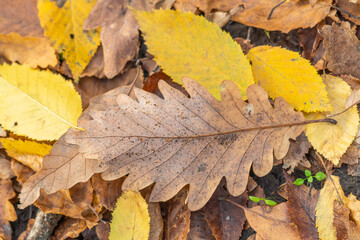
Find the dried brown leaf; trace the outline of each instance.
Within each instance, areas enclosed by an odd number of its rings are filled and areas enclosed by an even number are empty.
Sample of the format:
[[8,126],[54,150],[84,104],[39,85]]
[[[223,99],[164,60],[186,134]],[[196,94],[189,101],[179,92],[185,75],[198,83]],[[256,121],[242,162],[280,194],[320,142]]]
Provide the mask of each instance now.
[[85,220],[77,219],[66,217],[66,218],[62,220],[55,230],[54,236],[56,240],[64,240],[68,238],[76,238],[82,232],[86,229],[86,222]]
[[5,158],[0,154],[0,179],[6,179],[14,177],[15,175],[12,169],[11,168],[11,162]]
[[17,180],[21,185],[25,182],[34,174],[35,174],[35,171],[19,162],[14,159],[12,159],[11,164],[11,168],[13,171],[17,178]]
[[9,179],[0,179],[0,239],[9,240],[13,239],[12,238],[12,230],[9,221],[14,221],[18,218],[17,217],[15,210],[12,204],[9,200],[15,197],[16,195],[12,185],[12,181]]
[[[336,5],[338,7],[344,11],[339,11],[345,18],[353,22],[357,25],[360,25],[360,19],[352,17],[355,16],[359,17],[360,15],[360,5],[354,3],[350,1],[352,0],[337,0]],[[348,14],[347,13],[353,14],[351,16]]]
[[351,220],[350,215],[350,210],[346,207],[340,202],[336,200],[334,202],[334,213],[333,224],[336,230],[336,235],[337,239],[346,240],[359,240],[360,238],[360,226],[358,226]]
[[319,193],[317,190],[313,189],[310,196],[309,193],[309,188],[304,185],[297,186],[292,183],[296,180],[287,174],[285,174],[286,180],[286,184],[285,188],[287,192],[287,200],[286,205],[288,214],[292,223],[296,225],[299,233],[300,239],[318,239],[319,237],[316,227],[315,220],[315,210]]
[[241,205],[245,205],[248,200],[248,196],[246,192],[241,195],[237,197],[232,196],[225,190],[221,183],[218,187],[209,201],[203,208],[204,215],[207,222],[216,240],[226,240],[239,239],[241,235],[246,218],[243,210],[237,206],[227,201],[230,200]]
[[190,210],[185,202],[187,197],[187,189],[183,189],[173,198],[168,201],[168,211],[166,220],[165,231],[165,240],[184,240],[188,234],[190,230]]
[[244,103],[235,84],[230,81],[224,81],[221,87],[222,101],[218,101],[203,87],[190,78],[183,78],[184,85],[191,98],[172,88],[164,82],[160,82],[159,88],[165,99],[161,99],[155,95],[136,88],[135,92],[138,102],[126,95],[120,93],[124,90],[120,88],[94,98],[90,106],[79,120],[79,124],[85,131],[71,130],[55,144],[50,154],[44,160],[44,168],[25,183],[21,197],[23,207],[29,204],[37,198],[39,189],[43,188],[49,193],[70,187],[79,182],[84,182],[95,172],[103,172],[102,177],[106,180],[113,180],[129,174],[123,185],[123,189],[137,191],[156,182],[149,201],[167,201],[186,185],[190,183],[189,200],[189,208],[193,210],[201,208],[209,199],[223,176],[226,177],[228,191],[235,196],[245,192],[249,171],[252,164],[255,175],[264,176],[272,169],[273,156],[279,159],[286,155],[289,145],[289,138],[295,138],[304,130],[304,126],[295,124],[303,124],[304,118],[302,114],[296,112],[281,98],[275,99],[274,109],[268,100],[266,92],[258,85],[251,85],[247,91],[249,103]]
[[208,224],[205,219],[202,211],[196,211],[191,213],[190,230],[186,238],[186,240],[215,240],[209,227]]
[[328,62],[327,67],[335,74],[348,74],[358,78],[360,78],[360,41],[353,32],[350,28],[350,24],[346,22],[342,22],[341,26],[335,23],[332,24],[332,26],[326,25],[322,28],[321,32],[324,39],[325,55],[326,59]]
[[95,229],[97,237],[100,239],[98,240],[108,240],[109,238],[110,229],[110,225],[109,222],[99,222],[99,223],[96,227]]

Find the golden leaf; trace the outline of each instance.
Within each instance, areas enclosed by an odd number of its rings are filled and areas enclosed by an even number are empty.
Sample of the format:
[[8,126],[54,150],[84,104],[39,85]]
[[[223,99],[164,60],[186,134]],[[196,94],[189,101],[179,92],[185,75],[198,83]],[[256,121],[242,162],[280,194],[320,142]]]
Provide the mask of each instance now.
[[51,46],[49,41],[47,38],[27,37],[23,37],[16,33],[10,33],[7,35],[0,34],[0,54],[12,62],[17,62],[28,65],[33,68],[35,68],[38,66],[45,68],[50,65],[51,66],[55,66],[57,63],[57,58],[54,50]]
[[59,53],[63,53],[63,56],[72,72],[74,80],[78,80],[79,76],[85,68],[96,51],[97,48],[100,43],[100,37],[99,30],[85,31],[83,28],[83,23],[88,16],[92,8],[95,4],[97,0],[67,0],[63,6],[59,7],[56,1],[48,0],[39,0],[38,2],[39,16],[41,25],[44,29],[44,33],[50,40],[52,45]]
[[82,112],[81,99],[79,95],[75,90],[71,82],[64,79],[59,75],[51,73],[49,70],[45,71],[34,70],[29,67],[15,64],[11,65],[5,65],[0,66],[0,122],[5,129],[12,131],[19,135],[24,135],[34,139],[43,140],[54,140],[58,138],[71,127],[76,127],[78,118]]
[[46,155],[50,152],[52,146],[47,144],[35,142],[35,141],[27,141],[18,140],[7,138],[2,138],[1,142],[6,150],[7,154],[23,164],[28,167],[37,172],[41,169],[43,158]]
[[195,15],[189,12],[185,13],[169,10],[156,10],[149,12],[133,10],[134,15],[140,24],[140,28],[144,34],[147,47],[148,46],[149,52],[155,56],[155,61],[163,68],[164,72],[174,79],[177,83],[181,83],[184,76],[192,78],[204,86],[218,99],[220,99],[220,93],[218,87],[223,80],[232,80],[239,88],[242,96],[246,96],[246,91],[247,87],[254,83],[250,65],[248,60],[242,51],[240,46],[233,40],[229,34],[224,32],[215,24],[208,21],[203,17]]
[[[354,107],[339,115],[333,117],[337,122],[337,124],[321,123],[310,124],[306,126],[306,130],[305,132],[310,142],[316,150],[326,158],[334,163],[335,165],[338,164],[341,157],[346,151],[354,139],[357,133],[359,125],[359,115],[355,105]],[[339,113],[346,109],[345,103],[351,92],[350,86],[340,78],[329,75],[325,75],[324,80],[330,101],[331,105],[335,109],[331,112],[319,113],[311,113],[305,114],[305,118],[309,120],[325,118],[328,114]]]
[[325,86],[315,68],[311,65],[309,61],[301,57],[299,53],[290,51],[280,47],[260,46],[251,49],[247,55],[252,63],[252,68],[254,76],[256,82],[265,89],[271,98],[282,97],[295,109],[307,112],[324,111],[328,111],[332,110],[327,94]]
[[140,193],[136,193],[131,191],[127,191],[119,198],[117,202],[116,207],[112,215],[112,219],[110,227],[110,231],[109,240],[130,240],[134,239],[139,240],[147,240],[150,232],[150,219],[147,205]]

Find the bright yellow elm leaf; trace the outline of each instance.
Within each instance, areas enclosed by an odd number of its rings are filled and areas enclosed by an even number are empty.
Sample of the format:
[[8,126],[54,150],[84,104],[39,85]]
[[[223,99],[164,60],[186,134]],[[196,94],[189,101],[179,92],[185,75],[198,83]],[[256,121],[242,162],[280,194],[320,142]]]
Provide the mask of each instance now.
[[110,231],[109,240],[147,240],[149,236],[150,230],[150,219],[147,204],[143,198],[140,193],[136,193],[131,191],[127,191],[119,198],[117,202],[116,207],[112,215],[112,219],[110,227]]
[[155,10],[152,12],[133,10],[134,15],[140,24],[140,28],[144,35],[149,52],[155,56],[155,60],[171,78],[178,83],[182,83],[182,79],[184,76],[192,78],[207,88],[216,98],[220,99],[220,93],[218,87],[223,80],[232,80],[239,88],[242,96],[246,96],[246,90],[248,86],[254,83],[251,67],[247,58],[243,53],[240,46],[233,40],[229,34],[224,32],[215,24],[210,22],[201,16],[197,16],[190,12],[184,13],[178,11],[168,10]]
[[[343,113],[332,118],[336,120],[338,124],[322,123],[307,124],[305,132],[313,147],[326,158],[334,163],[335,165],[338,164],[341,157],[346,151],[354,139],[357,133],[359,125],[359,115],[356,106]],[[324,80],[330,101],[331,104],[334,110],[330,112],[318,113],[312,113],[304,114],[306,120],[310,120],[326,118],[327,115],[341,112],[346,109],[345,102],[351,92],[350,86],[340,78],[329,75],[324,75]]]
[[83,23],[88,16],[92,8],[96,2],[96,0],[67,0],[63,6],[59,7],[58,8],[57,1],[49,0],[38,0],[39,17],[41,25],[44,29],[44,33],[50,40],[53,46],[59,53],[63,53],[63,56],[72,72],[74,80],[78,80],[79,76],[88,64],[95,52],[100,42],[99,30],[84,31],[83,27]]
[[19,135],[24,135],[34,139],[43,140],[56,140],[71,127],[77,128],[77,120],[82,111],[81,99],[70,81],[66,81],[63,77],[48,70],[44,71],[34,70],[27,66],[14,64],[10,65],[5,64],[0,67],[0,123],[4,128],[13,132]]
[[45,68],[49,66],[55,66],[57,63],[57,58],[54,49],[52,48],[48,39],[44,37],[43,38],[31,37],[23,37],[16,33],[10,33],[6,35],[0,33],[0,54],[12,62],[17,62],[28,65],[33,68],[39,67]]
[[252,63],[252,69],[256,83],[262,86],[267,92],[271,98],[283,97],[294,109],[306,112],[325,111],[331,111],[332,109],[328,99],[326,90],[321,78],[318,74],[315,68],[311,65],[309,61],[301,57],[297,52],[293,52],[280,47],[262,46],[251,48],[247,55]]
[[0,140],[6,150],[7,154],[23,164],[27,166],[37,172],[41,169],[43,157],[49,153],[52,147],[51,145],[35,142],[37,141],[31,141],[25,140],[25,141],[8,138],[3,138]]

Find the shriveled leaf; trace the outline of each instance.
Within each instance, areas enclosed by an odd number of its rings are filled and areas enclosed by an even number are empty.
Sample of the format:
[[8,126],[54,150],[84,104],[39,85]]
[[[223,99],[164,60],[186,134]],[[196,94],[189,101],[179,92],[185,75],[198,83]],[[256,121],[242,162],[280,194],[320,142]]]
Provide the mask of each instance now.
[[[123,185],[123,190],[139,190],[156,182],[149,201],[167,201],[186,185],[190,183],[189,200],[189,209],[194,210],[201,208],[209,199],[224,175],[226,177],[228,190],[234,196],[243,193],[246,187],[250,165],[258,176],[265,176],[272,168],[274,155],[279,159],[286,155],[289,145],[289,138],[295,139],[304,129],[302,124],[304,119],[302,113],[297,113],[281,98],[276,99],[274,109],[270,104],[266,92],[258,85],[251,85],[247,91],[249,104],[243,102],[240,93],[234,83],[226,81],[221,85],[222,101],[218,101],[203,87],[190,78],[183,78],[185,87],[191,99],[161,81],[159,87],[165,99],[135,88],[135,93],[139,102],[122,93],[120,88],[93,99],[92,103],[79,122],[85,131],[71,130],[64,136],[67,143],[55,144],[49,157],[44,159],[44,169],[35,175],[24,185],[21,199],[25,206],[34,201],[41,187],[49,192],[68,187],[86,179],[94,172],[103,172],[102,177],[106,180],[113,180],[129,174]],[[98,162],[98,167],[84,171],[78,163],[91,162]],[[66,151],[66,145],[71,145],[70,151]],[[70,170],[76,174],[71,176]],[[77,164],[70,168],[71,163]],[[60,168],[63,175],[59,175]]]
[[71,70],[73,76],[75,80],[78,80],[79,76],[95,53],[100,41],[99,30],[85,31],[83,28],[83,23],[88,16],[92,8],[95,4],[97,0],[68,0],[60,7],[58,6],[56,1],[48,0],[38,0],[39,17],[41,25],[44,29],[44,33],[50,40],[52,45],[59,53],[63,53],[63,56]]
[[244,211],[242,209],[226,200],[230,200],[244,206],[248,200],[248,197],[246,192],[241,195],[237,197],[233,197],[223,188],[220,184],[209,201],[204,207],[203,210],[205,218],[216,240],[224,240],[239,239],[240,237],[246,220]]
[[188,234],[190,230],[190,211],[186,202],[188,191],[187,189],[182,189],[177,195],[168,201],[168,208],[167,217],[165,223],[165,240],[173,240],[171,239],[181,240],[185,239]]
[[360,226],[356,226],[356,224],[351,220],[350,219],[350,211],[341,203],[335,199],[334,204],[334,216],[333,223],[336,230],[336,239],[349,240],[359,240],[360,238]]
[[321,30],[322,35],[324,39],[325,55],[327,62],[328,62],[327,67],[335,74],[346,74],[351,75],[355,77],[360,78],[360,40],[356,36],[354,32],[350,28],[350,24],[346,22],[342,22],[340,26],[334,22],[331,26],[326,24]]
[[[359,125],[359,115],[355,105],[354,107],[343,113],[332,118],[337,121],[337,124],[321,123],[310,124],[306,126],[306,134],[313,147],[326,158],[335,164],[338,164],[341,157],[346,151],[353,141],[357,133]],[[351,92],[350,86],[340,78],[329,75],[324,75],[323,77],[331,104],[334,109],[334,111],[322,113],[311,113],[305,114],[305,119],[310,120],[323,118],[327,115],[341,112],[346,109],[345,102]]]
[[74,238],[78,237],[80,233],[84,231],[86,228],[86,224],[85,220],[66,217],[63,221],[62,220],[55,230],[54,235],[55,239],[60,240],[64,240],[68,238]]
[[326,88],[315,68],[311,65],[309,61],[301,57],[297,52],[293,52],[280,47],[258,46],[259,47],[252,48],[247,55],[252,63],[252,68],[254,76],[256,82],[265,89],[271,98],[282,97],[294,108],[305,112],[326,111],[332,110],[327,93]]
[[43,30],[40,25],[39,18],[38,20],[37,0],[29,0],[25,1],[21,0],[0,0],[0,6],[2,6],[0,10],[0,34],[17,33],[24,37],[43,37]]
[[29,37],[23,37],[16,33],[9,33],[8,35],[0,34],[0,54],[12,62],[18,62],[22,64],[28,65],[33,68],[40,67],[45,68],[48,66],[55,66],[58,61],[54,50],[51,46],[49,40],[45,38]]
[[285,235],[287,240],[296,240],[300,239],[300,237],[296,225],[292,223],[292,222],[287,211],[287,207],[285,203],[281,203],[273,207],[271,206],[259,206],[251,208],[244,208],[245,213],[247,220],[252,228],[256,231],[258,235],[264,239],[269,240],[275,240],[282,239]]
[[112,215],[113,216],[112,221],[110,227],[110,231],[109,240],[129,240],[134,239],[143,240],[147,240],[149,235],[150,219],[148,211],[146,202],[142,197],[140,193],[136,193],[131,191],[127,191],[120,197],[116,205],[116,207]]
[[9,240],[13,239],[12,238],[12,230],[9,221],[14,221],[18,218],[17,217],[15,210],[12,204],[9,200],[15,197],[16,195],[12,185],[12,181],[9,179],[0,179],[0,239]]
[[26,141],[11,139],[10,137],[5,139],[1,139],[1,142],[6,150],[7,154],[20,162],[26,166],[30,167],[33,171],[37,172],[41,169],[43,158],[45,155],[49,154],[52,146],[47,144],[35,142],[36,141],[32,141],[24,140]]
[[314,26],[328,15],[330,11],[331,0],[317,0],[315,4],[311,4],[312,1],[287,1],[274,9],[270,19],[267,19],[272,9],[282,1],[275,0],[252,0],[250,1],[241,1],[242,7],[232,18],[232,20],[251,26],[265,29],[270,31],[279,30],[283,32],[288,32],[293,29],[300,28],[306,28]]
[[242,96],[246,97],[246,88],[250,85],[254,83],[251,67],[248,60],[237,43],[233,40],[229,34],[224,32],[215,24],[207,21],[204,17],[197,16],[189,12],[185,13],[169,10],[155,10],[151,12],[137,11],[133,10],[134,14],[140,24],[140,28],[143,33],[150,53],[155,56],[155,60],[170,77],[177,83],[181,83],[184,76],[194,79],[204,86],[218,99],[220,99],[220,93],[218,87],[223,80],[232,80],[240,89]]
[[0,66],[0,95],[2,96],[0,100],[0,122],[5,129],[12,131],[17,134],[40,140],[54,140],[58,138],[71,127],[76,127],[78,118],[82,111],[80,96],[75,90],[71,82],[64,79],[59,75],[51,73],[49,70],[45,71],[34,70],[28,67],[15,64],[11,65],[5,65]]
[[6,179],[14,177],[15,175],[11,168],[11,164],[9,160],[8,160],[4,157],[0,155],[0,179]]

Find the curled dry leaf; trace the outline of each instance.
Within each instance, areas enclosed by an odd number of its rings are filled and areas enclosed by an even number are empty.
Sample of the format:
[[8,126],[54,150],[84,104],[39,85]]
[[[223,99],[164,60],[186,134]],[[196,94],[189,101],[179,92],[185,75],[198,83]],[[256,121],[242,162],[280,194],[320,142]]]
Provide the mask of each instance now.
[[[355,16],[359,17],[360,15],[360,6],[359,1],[357,5],[356,2],[355,4],[356,0],[339,0],[336,2],[336,6],[337,6],[344,11],[339,11],[345,18],[353,22],[357,25],[360,25],[360,19],[358,18],[354,18],[353,16]],[[347,14],[348,13],[352,14],[352,16],[351,15]]]
[[350,28],[350,24],[347,22],[343,22],[340,26],[334,22],[331,27],[330,25],[325,25],[321,30],[322,35],[324,39],[325,57],[328,62],[327,67],[335,74],[348,74],[358,78],[360,78],[360,41],[353,32]]
[[13,239],[12,238],[12,230],[9,221],[14,221],[18,218],[17,217],[15,210],[12,204],[9,200],[15,197],[16,195],[12,185],[12,181],[9,179],[0,179],[0,239],[9,240]]
[[55,230],[54,236],[56,240],[63,240],[69,238],[76,238],[82,232],[86,229],[86,221],[81,219],[77,219],[66,217],[66,218],[62,220]]
[[228,191],[235,196],[241,194],[245,189],[251,164],[256,175],[264,176],[272,169],[274,154],[277,159],[285,157],[289,147],[289,138],[295,139],[304,129],[302,113],[296,112],[281,98],[276,99],[273,108],[268,100],[266,92],[258,85],[251,85],[247,91],[249,104],[244,102],[236,85],[230,81],[224,81],[221,86],[222,102],[217,101],[205,88],[189,78],[183,78],[185,88],[192,98],[189,98],[161,81],[159,87],[165,99],[161,99],[155,95],[136,88],[135,93],[138,102],[122,93],[122,88],[116,89],[94,99],[79,121],[80,126],[86,131],[71,130],[54,145],[52,151],[44,160],[42,170],[31,178],[24,186],[20,197],[24,207],[36,200],[40,188],[44,188],[48,193],[68,188],[79,182],[86,181],[95,172],[103,172],[102,177],[106,180],[113,180],[129,174],[123,184],[123,189],[136,191],[156,182],[149,201],[167,201],[186,185],[190,183],[189,198],[189,209],[194,210],[203,207],[215,190],[222,177],[226,177]]

